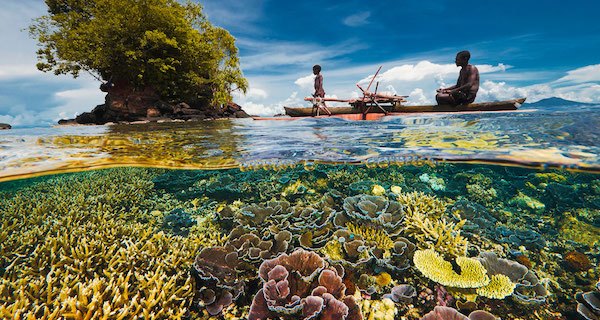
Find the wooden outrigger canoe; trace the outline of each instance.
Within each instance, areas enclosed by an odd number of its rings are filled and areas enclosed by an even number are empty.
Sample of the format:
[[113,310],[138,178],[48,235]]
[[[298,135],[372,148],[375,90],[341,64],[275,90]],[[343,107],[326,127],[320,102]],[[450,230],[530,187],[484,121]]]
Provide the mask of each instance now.
[[[473,104],[453,106],[447,105],[433,105],[411,106],[406,106],[395,104],[384,108],[388,111],[388,115],[400,115],[414,113],[441,113],[464,112],[506,111],[513,110],[517,110],[521,104],[523,104],[526,98],[521,98],[512,100],[493,102],[473,103]],[[291,117],[312,117],[314,110],[312,107],[284,107],[286,114]],[[358,108],[349,106],[347,107],[333,107],[327,108],[331,111],[332,116],[343,115],[363,115],[362,111]],[[367,115],[375,113],[381,114],[378,118],[384,115],[383,111],[374,108]],[[322,115],[326,117],[329,115]]]

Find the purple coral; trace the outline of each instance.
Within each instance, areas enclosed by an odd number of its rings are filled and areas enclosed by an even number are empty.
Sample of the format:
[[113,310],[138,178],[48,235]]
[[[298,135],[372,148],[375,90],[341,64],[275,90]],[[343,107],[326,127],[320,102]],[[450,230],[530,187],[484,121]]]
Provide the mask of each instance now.
[[423,320],[498,320],[498,318],[491,314],[485,311],[480,310],[474,311],[467,317],[456,310],[456,309],[444,306],[436,306],[433,310],[420,319]]
[[212,315],[220,314],[222,310],[238,298],[244,290],[244,282],[238,278],[238,273],[236,269],[239,263],[237,252],[228,249],[223,247],[212,247],[208,248],[204,248],[196,258],[192,270],[192,274],[196,283],[197,290],[194,299],[197,303],[199,307],[204,307]]
[[416,291],[414,287],[410,285],[405,284],[401,284],[392,288],[391,293],[383,295],[383,298],[387,298],[397,303],[405,303],[407,304],[412,303],[412,298],[416,296]]
[[346,289],[342,279],[335,268],[327,268],[325,261],[315,253],[299,249],[289,255],[283,254],[274,259],[264,261],[259,268],[259,275],[263,282],[263,286],[256,295],[253,300],[248,319],[319,319],[362,319],[359,308],[351,296],[345,296]]

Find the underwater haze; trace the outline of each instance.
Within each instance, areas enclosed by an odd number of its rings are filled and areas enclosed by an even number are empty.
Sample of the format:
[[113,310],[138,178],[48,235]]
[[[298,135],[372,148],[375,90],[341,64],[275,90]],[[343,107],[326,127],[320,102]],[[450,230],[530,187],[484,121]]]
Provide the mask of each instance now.
[[600,315],[600,158],[600,106],[542,108],[514,112],[388,117],[381,121],[349,121],[337,119],[308,119],[284,121],[222,120],[193,122],[17,129],[0,133],[0,318],[14,319],[498,319],[598,319]]

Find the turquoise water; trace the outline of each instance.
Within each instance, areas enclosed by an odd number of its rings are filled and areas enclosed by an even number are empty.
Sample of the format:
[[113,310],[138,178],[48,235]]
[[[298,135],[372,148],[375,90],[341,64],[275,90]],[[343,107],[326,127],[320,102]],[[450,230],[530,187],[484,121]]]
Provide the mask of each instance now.
[[299,318],[310,310],[316,319],[420,319],[434,310],[468,315],[478,309],[505,319],[577,319],[582,314],[593,314],[597,292],[576,298],[577,293],[594,292],[599,278],[600,241],[599,108],[593,107],[524,112],[398,117],[375,122],[354,122],[336,119],[309,119],[289,121],[220,120],[207,122],[20,129],[0,133],[0,211],[0,318],[101,318],[241,318]]

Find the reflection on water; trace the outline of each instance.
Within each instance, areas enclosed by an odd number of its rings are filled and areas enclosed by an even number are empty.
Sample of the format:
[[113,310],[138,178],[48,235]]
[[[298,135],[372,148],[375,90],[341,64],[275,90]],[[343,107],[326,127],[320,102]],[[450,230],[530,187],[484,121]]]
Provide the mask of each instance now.
[[207,169],[228,168],[255,163],[283,163],[307,161],[343,163],[372,162],[404,162],[415,157],[438,160],[514,163],[533,166],[549,166],[596,170],[600,167],[599,155],[599,112],[596,108],[582,112],[531,112],[480,114],[436,115],[385,118],[380,121],[349,121],[338,119],[306,119],[290,121],[255,121],[247,119],[176,123],[158,123],[96,127],[49,128],[37,133],[20,129],[0,133],[0,179],[24,174],[116,166],[140,166]]

